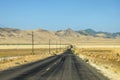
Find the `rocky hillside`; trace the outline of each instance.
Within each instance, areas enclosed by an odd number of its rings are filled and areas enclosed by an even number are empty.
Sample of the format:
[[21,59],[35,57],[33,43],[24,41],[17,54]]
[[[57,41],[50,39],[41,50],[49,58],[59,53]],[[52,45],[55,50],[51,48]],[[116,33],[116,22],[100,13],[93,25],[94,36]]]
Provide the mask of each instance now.
[[[60,43],[60,39],[61,40],[63,44],[73,43],[77,43],[75,44],[82,42],[97,41],[110,41],[114,40],[115,42],[115,40],[119,41],[120,36],[120,32],[114,33],[102,32],[98,32],[91,29],[90,29],[75,31],[71,29],[62,30],[56,31],[51,31],[40,29],[36,29],[38,30],[33,30],[34,34],[35,43],[38,44],[47,44],[49,39],[51,39],[51,43],[54,44],[55,44],[57,40],[57,43]],[[0,28],[0,44],[31,44],[32,30],[22,30],[10,28]]]

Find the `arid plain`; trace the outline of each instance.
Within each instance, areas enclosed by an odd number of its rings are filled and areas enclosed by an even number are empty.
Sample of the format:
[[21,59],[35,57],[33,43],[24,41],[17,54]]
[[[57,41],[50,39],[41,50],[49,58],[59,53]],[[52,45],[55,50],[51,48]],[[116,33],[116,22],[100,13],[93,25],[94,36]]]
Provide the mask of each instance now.
[[[70,29],[57,31],[49,31],[41,29],[35,30],[34,31],[34,56],[32,53],[32,37],[31,30],[27,30],[25,31],[16,29],[2,28],[1,27],[0,36],[0,70],[4,70],[18,66],[22,65],[39,60],[41,60],[51,56],[58,55],[62,53],[67,49],[69,45],[73,45],[73,50],[74,54],[75,54],[81,58],[87,63],[96,68],[100,72],[106,76],[111,80],[120,80],[120,67],[119,69],[120,63],[120,35],[117,33],[112,35],[104,33],[94,32],[91,30],[74,31]],[[95,34],[90,34],[90,32],[93,33]],[[49,40],[51,40],[50,44],[49,41]],[[49,50],[50,48],[50,52]]]

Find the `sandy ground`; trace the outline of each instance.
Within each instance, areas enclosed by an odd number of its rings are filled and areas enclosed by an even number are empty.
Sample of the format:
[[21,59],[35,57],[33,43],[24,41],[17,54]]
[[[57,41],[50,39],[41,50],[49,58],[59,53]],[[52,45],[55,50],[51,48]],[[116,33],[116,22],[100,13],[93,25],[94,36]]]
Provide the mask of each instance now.
[[86,62],[88,63],[97,69],[99,69],[97,70],[106,76],[111,80],[120,80],[120,66],[119,68],[120,64],[120,48],[108,48],[104,47],[106,48],[82,48],[76,49],[75,53]]
[[49,54],[45,54],[47,55],[29,55],[23,56],[13,59],[10,60],[5,62],[1,62],[0,65],[0,71],[8,69],[13,67],[18,66],[32,62],[46,58],[53,55]]
[[113,70],[111,70],[109,66],[105,66],[96,64],[92,62],[89,62],[90,66],[91,65],[100,71],[100,73],[104,74],[106,76],[111,80],[120,80],[120,76],[119,72],[117,73]]
[[[31,49],[32,47],[32,45],[0,45],[0,49]],[[63,47],[61,48],[65,48],[69,45],[50,45],[51,48],[56,48],[57,47],[58,48]],[[37,49],[42,48],[49,48],[49,45],[34,45],[34,48],[39,48]]]
[[88,59],[89,59],[89,62],[86,63],[88,63],[95,68],[101,73],[105,76],[109,78],[109,80],[120,80],[120,72],[119,71],[117,72],[108,65],[99,64],[94,62],[91,60],[90,59],[85,57],[86,56],[79,55],[79,57],[83,59],[85,62],[87,58]]
[[85,44],[87,45],[75,45],[76,48],[120,48],[120,45],[97,45],[91,44],[93,45],[89,45]]
[[[30,45],[0,45],[0,71],[15,67],[16,66],[24,65],[25,64],[39,60],[49,57],[49,56],[53,56],[55,54],[59,55],[60,53],[64,53],[63,52],[68,45],[60,45],[62,46],[58,45],[50,45],[50,50],[51,48],[50,53],[52,54],[49,54],[49,45],[34,45],[34,49],[35,47],[34,51],[35,55],[31,55],[32,51],[31,47],[32,49],[32,46]],[[57,47],[57,51],[56,53],[56,49]],[[61,46],[61,50],[60,48]]]
[[12,68],[18,66],[26,64],[37,61],[37,60],[41,60],[54,55],[55,54],[58,55],[64,52],[62,51],[60,51],[56,53],[54,51],[54,54],[45,53],[42,54],[30,55],[19,56],[8,59],[9,60],[0,61],[0,71],[1,71]]

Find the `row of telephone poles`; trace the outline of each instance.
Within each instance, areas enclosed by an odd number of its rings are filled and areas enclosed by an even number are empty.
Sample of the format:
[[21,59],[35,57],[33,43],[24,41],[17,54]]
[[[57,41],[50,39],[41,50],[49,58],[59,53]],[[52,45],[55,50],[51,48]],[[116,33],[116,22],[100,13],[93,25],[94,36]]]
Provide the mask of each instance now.
[[[32,30],[32,55],[36,54],[35,53],[34,50],[35,52],[34,45],[35,45],[34,42],[34,32]],[[61,52],[61,38],[60,40],[60,44],[57,43],[57,40],[55,46],[56,44],[56,53],[58,50],[58,48]],[[51,52],[51,39],[49,39],[49,55]],[[59,44],[59,48],[58,46]]]

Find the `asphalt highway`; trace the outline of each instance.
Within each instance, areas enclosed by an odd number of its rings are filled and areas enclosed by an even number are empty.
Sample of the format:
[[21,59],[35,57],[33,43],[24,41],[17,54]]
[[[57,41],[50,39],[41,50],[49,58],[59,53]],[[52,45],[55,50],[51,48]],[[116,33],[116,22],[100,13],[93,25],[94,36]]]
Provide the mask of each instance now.
[[83,61],[78,57],[74,54],[72,52],[69,48],[68,50],[65,50],[67,51],[63,53],[63,54],[50,57],[43,60],[38,61],[28,64],[14,68],[4,71],[1,71],[0,74],[0,80],[108,80],[108,79],[87,63],[86,63]]

